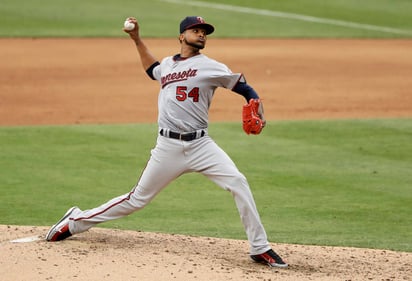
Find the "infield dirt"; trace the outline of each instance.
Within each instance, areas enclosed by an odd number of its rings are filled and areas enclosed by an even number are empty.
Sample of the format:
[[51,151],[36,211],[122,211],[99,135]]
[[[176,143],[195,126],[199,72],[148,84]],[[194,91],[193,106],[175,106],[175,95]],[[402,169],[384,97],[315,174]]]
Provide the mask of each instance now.
[[[21,226],[0,226],[0,280],[280,280],[412,280],[412,253],[365,249],[278,244],[273,241],[273,246],[291,265],[288,270],[272,269],[249,261],[247,241],[131,231],[111,230],[96,228],[62,242],[50,243],[40,240],[24,243],[11,243],[15,238],[43,237],[49,227]],[[267,120],[302,119],[412,117],[412,40],[221,40],[210,38],[204,53],[226,64],[235,72],[242,72],[264,101]],[[152,123],[156,122],[158,84],[148,79],[141,66],[134,46],[129,39],[0,39],[0,126],[40,125],[55,124]],[[226,90],[218,89],[210,113],[210,121],[240,121],[242,97]],[[158,58],[180,52],[177,39],[148,39],[146,43]]]

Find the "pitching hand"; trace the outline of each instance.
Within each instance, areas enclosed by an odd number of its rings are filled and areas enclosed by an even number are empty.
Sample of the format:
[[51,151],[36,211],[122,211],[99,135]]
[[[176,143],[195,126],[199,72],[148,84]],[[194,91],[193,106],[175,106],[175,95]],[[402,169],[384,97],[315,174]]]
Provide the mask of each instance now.
[[139,26],[137,21],[136,18],[132,17],[129,17],[128,20],[135,25],[135,28],[131,30],[126,30],[124,27],[123,30],[124,32],[128,33],[131,38],[136,41],[137,40],[139,39]]

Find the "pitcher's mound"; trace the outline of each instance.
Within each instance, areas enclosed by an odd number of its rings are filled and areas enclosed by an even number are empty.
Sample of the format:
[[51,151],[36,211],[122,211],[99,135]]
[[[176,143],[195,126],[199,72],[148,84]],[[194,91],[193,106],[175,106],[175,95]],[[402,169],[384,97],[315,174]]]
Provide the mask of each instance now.
[[391,251],[335,247],[291,245],[285,244],[272,244],[273,248],[291,265],[288,269],[273,269],[249,260],[247,241],[178,235],[94,228],[87,232],[59,242],[46,242],[43,238],[49,227],[19,226],[10,226],[0,225],[0,272],[2,280],[148,280],[185,280],[203,280],[207,281],[218,280],[370,280],[408,280],[412,274],[412,253],[395,252]]

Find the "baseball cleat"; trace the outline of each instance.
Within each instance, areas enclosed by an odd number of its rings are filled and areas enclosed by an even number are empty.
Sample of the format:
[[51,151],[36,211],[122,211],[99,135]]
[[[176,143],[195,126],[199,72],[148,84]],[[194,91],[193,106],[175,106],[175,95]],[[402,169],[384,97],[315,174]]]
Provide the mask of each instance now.
[[266,264],[271,267],[285,268],[288,267],[288,264],[284,262],[280,256],[275,252],[271,249],[264,253],[256,255],[251,255],[250,258],[256,262]]
[[76,208],[77,209],[79,208],[77,207],[71,207],[65,214],[56,224],[51,227],[46,236],[46,240],[49,241],[58,241],[63,240],[71,236],[73,236],[72,235],[69,230],[69,220],[70,216]]

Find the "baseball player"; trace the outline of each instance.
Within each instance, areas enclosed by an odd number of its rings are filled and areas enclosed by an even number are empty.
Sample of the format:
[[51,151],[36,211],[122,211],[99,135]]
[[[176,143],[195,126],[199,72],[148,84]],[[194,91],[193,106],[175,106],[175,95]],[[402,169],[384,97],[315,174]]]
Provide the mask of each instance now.
[[[59,222],[50,228],[46,236],[46,241],[59,241],[71,236],[85,231],[99,223],[123,217],[143,208],[162,190],[172,181],[184,173],[193,172],[201,173],[225,190],[232,193],[250,245],[250,256],[254,261],[274,267],[288,267],[281,257],[271,249],[265,230],[262,224],[247,180],[227,154],[216,144],[208,134],[208,110],[216,88],[224,87],[244,96],[246,100],[259,99],[258,94],[247,83],[241,73],[234,73],[225,65],[207,57],[199,52],[205,47],[207,36],[214,32],[214,27],[206,22],[200,17],[191,16],[181,20],[179,41],[181,45],[180,53],[165,58],[160,62],[153,56],[140,37],[138,21],[134,18],[128,18],[135,26],[133,30],[125,30],[136,45],[143,67],[150,78],[159,82],[160,88],[158,99],[158,135],[156,144],[138,182],[130,192],[115,198],[93,209],[83,211],[76,207],[70,208]],[[263,109],[260,105],[258,114],[264,127]]]

